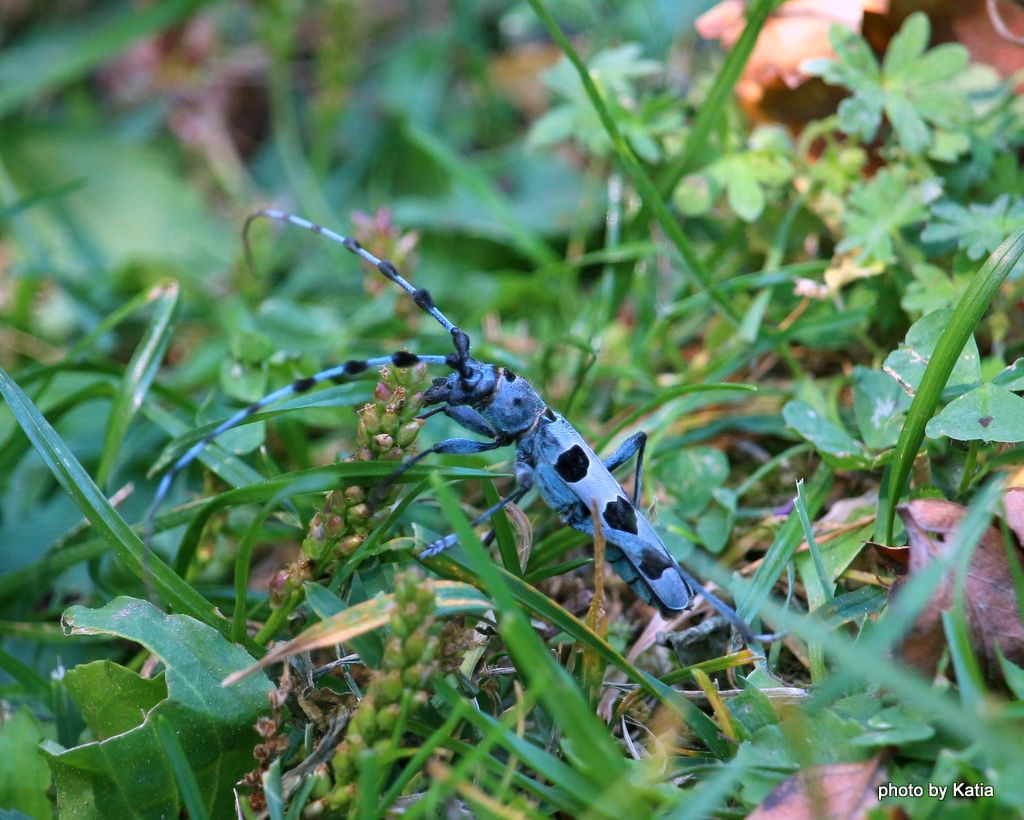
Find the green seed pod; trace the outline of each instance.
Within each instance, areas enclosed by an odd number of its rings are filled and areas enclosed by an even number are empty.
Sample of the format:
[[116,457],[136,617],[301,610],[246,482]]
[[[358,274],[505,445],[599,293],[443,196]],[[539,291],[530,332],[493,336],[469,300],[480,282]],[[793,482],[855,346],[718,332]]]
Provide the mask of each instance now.
[[398,701],[401,697],[403,690],[402,678],[400,670],[395,669],[390,671],[379,678],[380,682],[379,690],[381,701],[390,703]]
[[393,731],[401,712],[401,708],[399,704],[391,704],[379,712],[377,717],[378,727],[381,733],[388,735]]
[[362,702],[352,718],[352,723],[357,731],[366,738],[372,737],[377,734],[376,714],[374,701],[372,696],[367,696]]
[[380,431],[387,433],[393,436],[397,430],[399,420],[396,412],[389,409],[380,418]]
[[351,507],[348,511],[347,520],[348,518],[349,523],[355,523],[363,521],[370,516],[371,512],[372,512],[368,504],[362,503]]
[[366,493],[364,488],[360,486],[351,486],[344,489],[343,494],[346,501],[350,504],[358,504],[364,501],[366,497]]
[[380,433],[380,434],[373,436],[373,443],[376,449],[382,453],[391,449],[394,445],[394,439],[389,433]]
[[369,442],[369,435],[365,427],[361,424],[357,425],[356,438],[356,446],[359,448],[364,448],[368,446]]
[[404,655],[401,642],[396,640],[391,640],[385,647],[383,654],[383,664],[387,667],[393,669],[401,669],[405,664]]
[[400,426],[397,431],[395,440],[398,446],[402,448],[408,447],[417,437],[419,432],[423,425],[423,419],[415,419]]
[[361,415],[361,425],[371,437],[381,431],[381,419],[377,409],[373,404],[367,404]]
[[402,647],[402,652],[407,663],[414,663],[419,662],[426,648],[429,637],[421,630],[417,630],[406,639]]

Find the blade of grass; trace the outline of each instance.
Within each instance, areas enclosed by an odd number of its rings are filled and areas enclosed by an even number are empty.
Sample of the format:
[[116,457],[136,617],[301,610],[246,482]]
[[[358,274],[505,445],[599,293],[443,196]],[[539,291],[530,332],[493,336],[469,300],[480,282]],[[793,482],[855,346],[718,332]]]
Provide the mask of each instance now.
[[539,237],[526,229],[516,215],[505,197],[484,173],[467,162],[443,142],[411,122],[404,123],[405,134],[411,143],[426,153],[458,183],[476,196],[508,233],[516,249],[530,260],[537,268],[557,268],[563,264],[558,254]]
[[704,146],[712,129],[723,115],[730,96],[756,44],[757,40],[769,14],[780,4],[781,0],[755,0],[747,9],[743,32],[730,49],[691,125],[682,150],[664,173],[660,191],[663,197],[668,197],[691,165],[700,148]]
[[485,592],[494,600],[499,617],[499,631],[528,688],[541,702],[552,719],[562,727],[573,742],[573,747],[585,769],[596,782],[609,783],[624,773],[624,761],[605,728],[589,709],[580,691],[565,669],[556,663],[545,645],[541,641],[516,601],[503,570],[493,563],[471,527],[449,487],[436,474],[432,477],[433,487],[446,518],[452,524],[480,579]]
[[205,820],[209,817],[194,773],[175,731],[168,720],[161,715],[155,715],[154,729],[164,751],[167,756],[178,786],[179,793],[190,818],[197,820]]
[[61,438],[19,387],[4,370],[0,367],[0,391],[11,408],[18,422],[53,475],[90,521],[97,532],[104,536],[118,557],[137,578],[150,585],[174,609],[212,626],[226,636],[230,635],[230,624],[208,601],[155,556],[148,555],[142,542],[107,499]]
[[171,281],[154,287],[154,314],[138,346],[133,353],[118,387],[111,406],[96,474],[96,483],[107,489],[115,461],[128,429],[144,398],[157,372],[170,341],[179,303],[179,288],[177,282]]
[[943,391],[958,357],[986,311],[1002,283],[1024,253],[1024,229],[1010,236],[991,254],[972,280],[954,310],[937,343],[906,416],[895,450],[885,507],[879,509],[879,516],[884,515],[885,526],[884,543],[891,545],[897,503],[905,487],[925,433],[925,427],[937,409]]
[[[492,564],[510,590],[517,606],[536,614],[596,653],[608,664],[617,667],[629,679],[640,685],[646,692],[677,713],[716,756],[726,757],[730,749],[722,742],[715,724],[702,712],[657,678],[636,667],[578,619],[521,579]],[[425,562],[428,567],[444,577],[466,582],[488,591],[481,579],[464,565],[449,550],[449,554],[430,559]]]
[[621,133],[600,91],[586,66],[542,0],[529,0],[530,5],[553,39],[577,71],[585,91],[603,126],[623,167],[640,193],[645,206],[650,209],[659,224],[680,253],[685,272],[699,288],[707,292],[720,314],[734,326],[739,326],[740,318],[734,306],[718,289],[710,274],[705,268],[694,246],[685,234],[631,147]]

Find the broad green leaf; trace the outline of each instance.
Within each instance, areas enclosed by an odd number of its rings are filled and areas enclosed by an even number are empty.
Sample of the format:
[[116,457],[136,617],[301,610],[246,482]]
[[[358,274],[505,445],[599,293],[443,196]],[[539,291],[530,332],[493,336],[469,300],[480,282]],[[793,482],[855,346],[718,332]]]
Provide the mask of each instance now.
[[83,718],[97,740],[104,740],[132,729],[138,725],[142,715],[146,714],[168,695],[164,672],[151,679],[143,678],[133,671],[107,660],[99,660],[77,666],[68,671],[64,678],[64,684],[72,698],[79,706]]
[[108,132],[67,127],[60,129],[14,129],[0,132],[0,152],[4,153],[5,167],[18,191],[31,192],[43,185],[63,183],[71,179],[84,179],[85,184],[63,197],[60,209],[39,208],[22,216],[46,243],[52,265],[66,276],[74,276],[81,287],[96,287],[96,271],[114,271],[134,263],[156,263],[166,270],[172,266],[177,277],[197,288],[209,288],[209,277],[226,270],[236,246],[236,230],[212,217],[196,190],[182,177],[172,155],[128,141],[118,145]]
[[700,514],[712,499],[714,489],[725,483],[729,473],[729,464],[726,455],[716,448],[700,446],[681,450],[671,459],[658,466],[658,478],[664,482],[675,501],[672,511],[678,516],[691,517]]
[[51,781],[45,758],[38,748],[44,737],[42,729],[28,706],[23,706],[0,723],[0,760],[5,761],[0,767],[0,807],[20,812],[29,818],[48,818],[52,816],[52,805],[47,795]]
[[783,409],[783,418],[788,426],[803,438],[811,442],[824,460],[838,469],[861,469],[870,464],[870,458],[862,443],[853,438],[849,433],[832,422],[807,403],[800,400],[787,402]]
[[91,665],[81,672],[75,684],[76,697],[108,701],[108,708],[88,712],[102,730],[108,731],[130,720],[131,706],[135,709],[134,726],[104,739],[67,749],[49,741],[45,747],[57,789],[57,799],[61,817],[86,818],[178,816],[182,806],[173,767],[154,727],[154,719],[161,716],[175,731],[201,790],[206,810],[213,818],[233,815],[232,785],[253,766],[252,747],[259,740],[253,727],[257,718],[269,710],[270,681],[257,675],[236,687],[221,687],[223,677],[253,662],[251,657],[208,626],[184,615],[167,615],[145,601],[120,596],[99,610],[75,606],[66,611],[63,625],[72,634],[105,634],[139,643],[160,658],[166,669],[167,697],[153,705],[154,687],[131,679],[134,673],[121,669],[114,677],[123,696],[138,698],[134,702],[115,706],[105,688],[112,678],[103,665]]
[[943,436],[962,441],[980,440],[1013,443],[1024,441],[1024,399],[1006,388],[987,383],[956,398],[927,424],[926,433],[931,439]]
[[882,372],[857,365],[854,369],[853,396],[853,411],[864,444],[873,449],[884,449],[894,446],[898,438],[904,415],[910,404],[910,398],[895,379]]
[[[887,357],[883,365],[883,370],[897,380],[908,394],[913,395],[917,390],[938,343],[953,314],[952,310],[940,310],[923,317],[911,326],[903,343]],[[944,395],[955,395],[977,386],[981,380],[980,355],[972,334],[955,361],[944,390]]]

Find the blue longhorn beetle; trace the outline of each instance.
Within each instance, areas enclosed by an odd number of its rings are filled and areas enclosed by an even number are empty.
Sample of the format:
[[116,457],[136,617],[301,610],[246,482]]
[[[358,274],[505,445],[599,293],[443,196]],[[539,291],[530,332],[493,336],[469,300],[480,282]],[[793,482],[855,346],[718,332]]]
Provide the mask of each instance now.
[[[436,378],[424,394],[424,405],[432,407],[419,415],[422,419],[441,412],[485,441],[454,437],[436,443],[401,464],[384,482],[387,487],[406,469],[430,454],[475,454],[515,444],[515,490],[474,519],[474,527],[484,522],[507,505],[519,501],[533,486],[568,526],[593,536],[595,528],[591,510],[596,502],[609,561],[640,598],[668,617],[689,608],[697,590],[734,627],[746,643],[771,640],[775,636],[757,635],[728,605],[706,590],[674,559],[640,508],[645,433],[640,432],[627,439],[603,462],[568,420],[548,406],[532,385],[509,369],[474,359],[470,354],[470,339],[438,309],[428,291],[409,284],[390,261],[378,258],[357,241],[295,215],[267,208],[249,216],[243,231],[249,256],[248,231],[254,219],[265,218],[294,225],[336,242],[375,267],[384,276],[410,294],[415,303],[451,334],[455,352],[445,355],[420,355],[405,351],[366,360],[353,360],[300,379],[271,393],[225,420],[183,454],[162,477],[147,518],[146,536],[152,532],[156,511],[166,498],[175,477],[194,461],[210,441],[270,404],[328,381],[337,382],[379,366],[409,367],[419,363],[448,366],[453,372],[446,377]],[[631,499],[610,472],[636,456],[634,489]],[[430,544],[418,553],[421,558],[435,555],[458,543],[453,533]]]

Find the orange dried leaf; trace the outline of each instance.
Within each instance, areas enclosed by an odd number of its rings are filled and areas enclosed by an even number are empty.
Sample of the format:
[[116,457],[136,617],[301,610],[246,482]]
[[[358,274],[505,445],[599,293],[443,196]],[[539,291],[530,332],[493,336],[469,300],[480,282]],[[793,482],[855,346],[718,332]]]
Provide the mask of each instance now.
[[785,780],[770,793],[749,817],[753,820],[816,820],[825,816],[837,820],[858,820],[867,816],[869,810],[879,802],[877,787],[885,781],[886,774],[880,755],[869,760],[856,763],[829,764],[803,769]]

